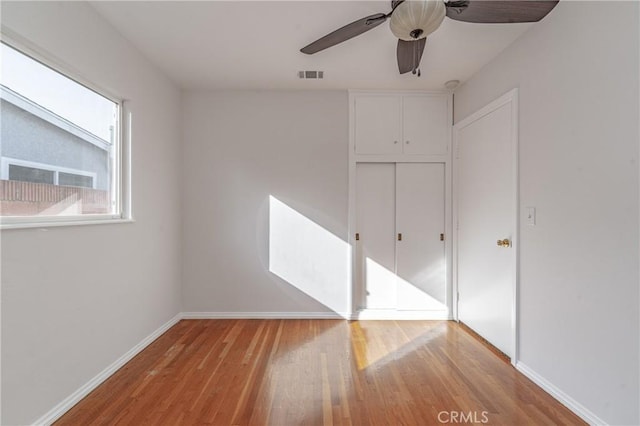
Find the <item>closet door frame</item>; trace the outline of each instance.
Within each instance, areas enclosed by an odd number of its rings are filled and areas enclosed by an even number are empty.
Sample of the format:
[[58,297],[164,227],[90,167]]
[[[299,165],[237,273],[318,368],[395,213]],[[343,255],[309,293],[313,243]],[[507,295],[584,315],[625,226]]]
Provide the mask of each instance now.
[[[369,155],[364,157],[355,153],[355,97],[361,94],[376,93],[404,94],[431,93],[443,94],[443,92],[407,91],[378,91],[374,92],[357,90],[349,92],[349,140],[348,177],[349,181],[348,194],[348,242],[351,248],[350,277],[349,281],[351,285],[346,289],[349,311],[348,315],[349,319],[444,319],[453,320],[452,262],[453,251],[452,202],[452,169],[451,148],[453,115],[452,104],[452,97],[449,93],[448,112],[448,140],[447,151],[445,155],[427,156],[421,155],[411,156],[383,155]],[[439,163],[444,164],[445,197],[444,203],[445,207],[445,248],[446,270],[446,303],[448,310],[447,316],[443,316],[423,314],[422,311],[398,311],[394,317],[376,318],[359,316],[357,302],[354,298],[354,294],[357,284],[355,271],[358,263],[356,247],[357,242],[355,238],[356,228],[356,166],[358,162],[377,163]]]

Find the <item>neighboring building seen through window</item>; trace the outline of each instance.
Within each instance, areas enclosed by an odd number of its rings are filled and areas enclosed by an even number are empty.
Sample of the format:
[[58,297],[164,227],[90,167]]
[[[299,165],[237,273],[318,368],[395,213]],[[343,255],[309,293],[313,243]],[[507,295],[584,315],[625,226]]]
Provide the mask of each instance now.
[[54,184],[54,172],[35,168],[19,166],[13,164],[9,166],[9,172],[8,179],[11,180],[29,182],[48,184]]
[[85,215],[108,215],[114,217],[120,215],[118,179],[119,138],[118,123],[120,105],[113,101],[9,46],[1,43],[2,65],[0,87],[0,212],[6,224],[10,217],[19,219],[47,216],[63,217]]
[[60,172],[59,174],[58,185],[69,186],[84,187],[89,188],[93,188],[93,178],[89,176],[76,175],[76,174]]

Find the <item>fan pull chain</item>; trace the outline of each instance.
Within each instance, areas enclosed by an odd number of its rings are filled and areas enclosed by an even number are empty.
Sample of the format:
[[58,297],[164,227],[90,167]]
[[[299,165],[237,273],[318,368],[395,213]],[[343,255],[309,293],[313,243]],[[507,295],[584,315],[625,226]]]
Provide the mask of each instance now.
[[417,74],[417,78],[421,76],[421,72],[419,68],[418,69],[419,64],[417,63],[419,54],[418,49],[418,43],[417,41],[413,43],[413,67],[412,74],[415,75]]

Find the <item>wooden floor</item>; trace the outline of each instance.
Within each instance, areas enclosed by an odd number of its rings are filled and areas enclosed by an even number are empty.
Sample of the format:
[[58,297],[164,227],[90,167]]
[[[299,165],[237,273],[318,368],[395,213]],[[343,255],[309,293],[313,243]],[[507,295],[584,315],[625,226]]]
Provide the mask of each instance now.
[[444,321],[360,321],[320,320],[183,320],[158,339],[67,413],[55,424],[62,425],[117,424],[190,425],[386,425],[475,424],[509,425],[584,424],[581,420],[455,323]]

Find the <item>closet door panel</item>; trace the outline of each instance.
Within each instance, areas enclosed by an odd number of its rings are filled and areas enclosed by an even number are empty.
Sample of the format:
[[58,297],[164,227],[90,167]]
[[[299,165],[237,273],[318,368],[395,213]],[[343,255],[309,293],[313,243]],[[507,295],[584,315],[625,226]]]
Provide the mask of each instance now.
[[369,309],[396,309],[395,246],[394,234],[395,222],[395,165],[391,163],[358,163],[356,169],[357,186],[356,191],[356,231],[359,235],[359,239],[356,243],[357,266],[356,275],[358,286],[357,292],[361,307]]
[[444,232],[445,195],[444,164],[438,163],[398,163],[396,167],[396,232],[402,234],[402,240],[396,242],[397,300],[398,309],[407,310],[446,310],[446,270],[444,242],[440,240],[440,234]]

